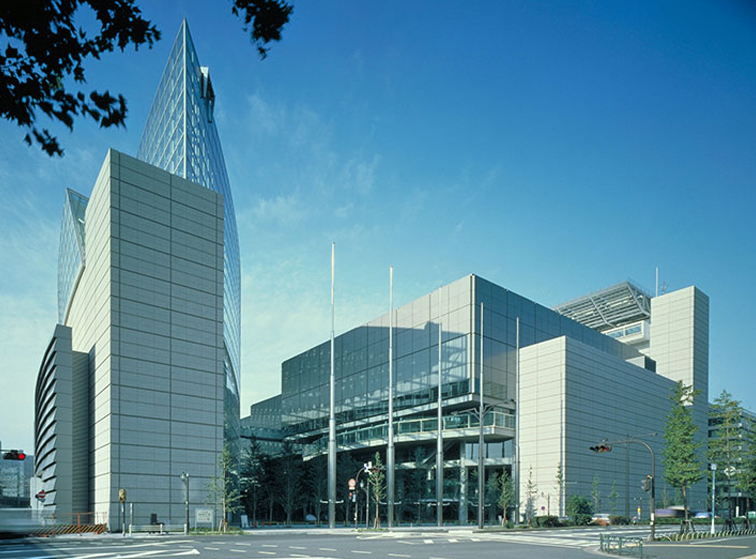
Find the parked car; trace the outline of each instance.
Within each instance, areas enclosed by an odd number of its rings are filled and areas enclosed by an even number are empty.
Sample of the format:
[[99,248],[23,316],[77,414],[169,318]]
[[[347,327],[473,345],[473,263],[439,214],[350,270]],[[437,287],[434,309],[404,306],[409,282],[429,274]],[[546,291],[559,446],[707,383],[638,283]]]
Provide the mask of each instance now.
[[591,524],[605,526],[607,526],[611,524],[610,514],[599,513],[601,514],[594,514],[591,521]]

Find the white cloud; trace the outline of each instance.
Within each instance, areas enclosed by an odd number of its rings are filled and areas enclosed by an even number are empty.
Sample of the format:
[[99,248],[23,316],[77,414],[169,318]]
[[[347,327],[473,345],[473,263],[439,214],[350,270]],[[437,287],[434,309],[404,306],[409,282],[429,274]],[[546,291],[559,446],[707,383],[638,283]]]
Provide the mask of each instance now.
[[271,199],[261,199],[253,209],[253,213],[257,218],[276,222],[282,225],[291,225],[304,219],[308,216],[308,208],[301,201],[297,194],[291,194],[287,196],[277,196]]

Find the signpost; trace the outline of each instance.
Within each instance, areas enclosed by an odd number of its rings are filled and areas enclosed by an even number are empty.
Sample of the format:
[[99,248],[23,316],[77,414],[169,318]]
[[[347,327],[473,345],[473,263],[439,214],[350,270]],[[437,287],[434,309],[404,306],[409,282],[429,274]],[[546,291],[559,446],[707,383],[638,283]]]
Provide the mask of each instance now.
[[45,501],[46,493],[44,490],[40,490],[37,494],[36,492],[35,498],[41,502],[43,502]]

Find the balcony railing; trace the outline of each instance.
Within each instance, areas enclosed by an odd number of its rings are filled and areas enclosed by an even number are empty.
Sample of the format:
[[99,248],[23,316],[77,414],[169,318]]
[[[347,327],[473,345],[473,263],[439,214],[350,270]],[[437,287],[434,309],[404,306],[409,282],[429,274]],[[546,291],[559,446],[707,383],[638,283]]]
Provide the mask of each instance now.
[[[337,435],[337,445],[344,446],[358,444],[376,440],[388,440],[388,423],[383,424],[360,428],[344,432]],[[407,435],[419,435],[437,432],[438,423],[437,418],[422,418],[420,419],[410,419],[394,422],[396,436]],[[443,431],[458,431],[479,428],[480,424],[477,414],[468,413],[447,416],[442,418]],[[484,416],[484,426],[515,429],[515,416],[509,413],[494,411],[488,411]],[[304,447],[304,456],[312,456],[326,450],[328,442],[326,436]]]

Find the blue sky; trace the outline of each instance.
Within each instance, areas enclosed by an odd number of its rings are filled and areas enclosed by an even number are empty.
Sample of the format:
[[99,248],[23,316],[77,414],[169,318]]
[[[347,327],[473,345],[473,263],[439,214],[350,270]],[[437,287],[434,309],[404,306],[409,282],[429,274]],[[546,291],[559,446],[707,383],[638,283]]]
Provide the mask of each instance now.
[[152,49],[109,54],[87,64],[88,86],[123,93],[130,103],[127,129],[101,130],[88,121],[77,121],[73,134],[56,128],[67,154],[53,160],[21,142],[23,131],[0,121],[0,376],[5,392],[0,413],[0,441],[32,451],[34,386],[41,355],[55,325],[58,233],[65,187],[89,194],[108,146],[134,155],[150,103],[182,17],[187,18],[202,65],[209,65],[217,96],[216,117],[237,208],[242,261],[242,414],[252,402],[278,393],[280,361],[327,339],[330,331],[330,242],[337,244],[337,334],[367,321],[388,309],[388,265],[395,266],[395,303],[402,304],[472,272],[550,307],[630,278],[653,292],[655,266],[670,291],[695,284],[711,297],[710,397],[726,389],[756,411],[753,320],[756,315],[756,8],[744,0],[688,2],[582,2],[298,1],[281,43],[261,62],[227,2],[141,2],[145,14],[163,31],[163,40]]

